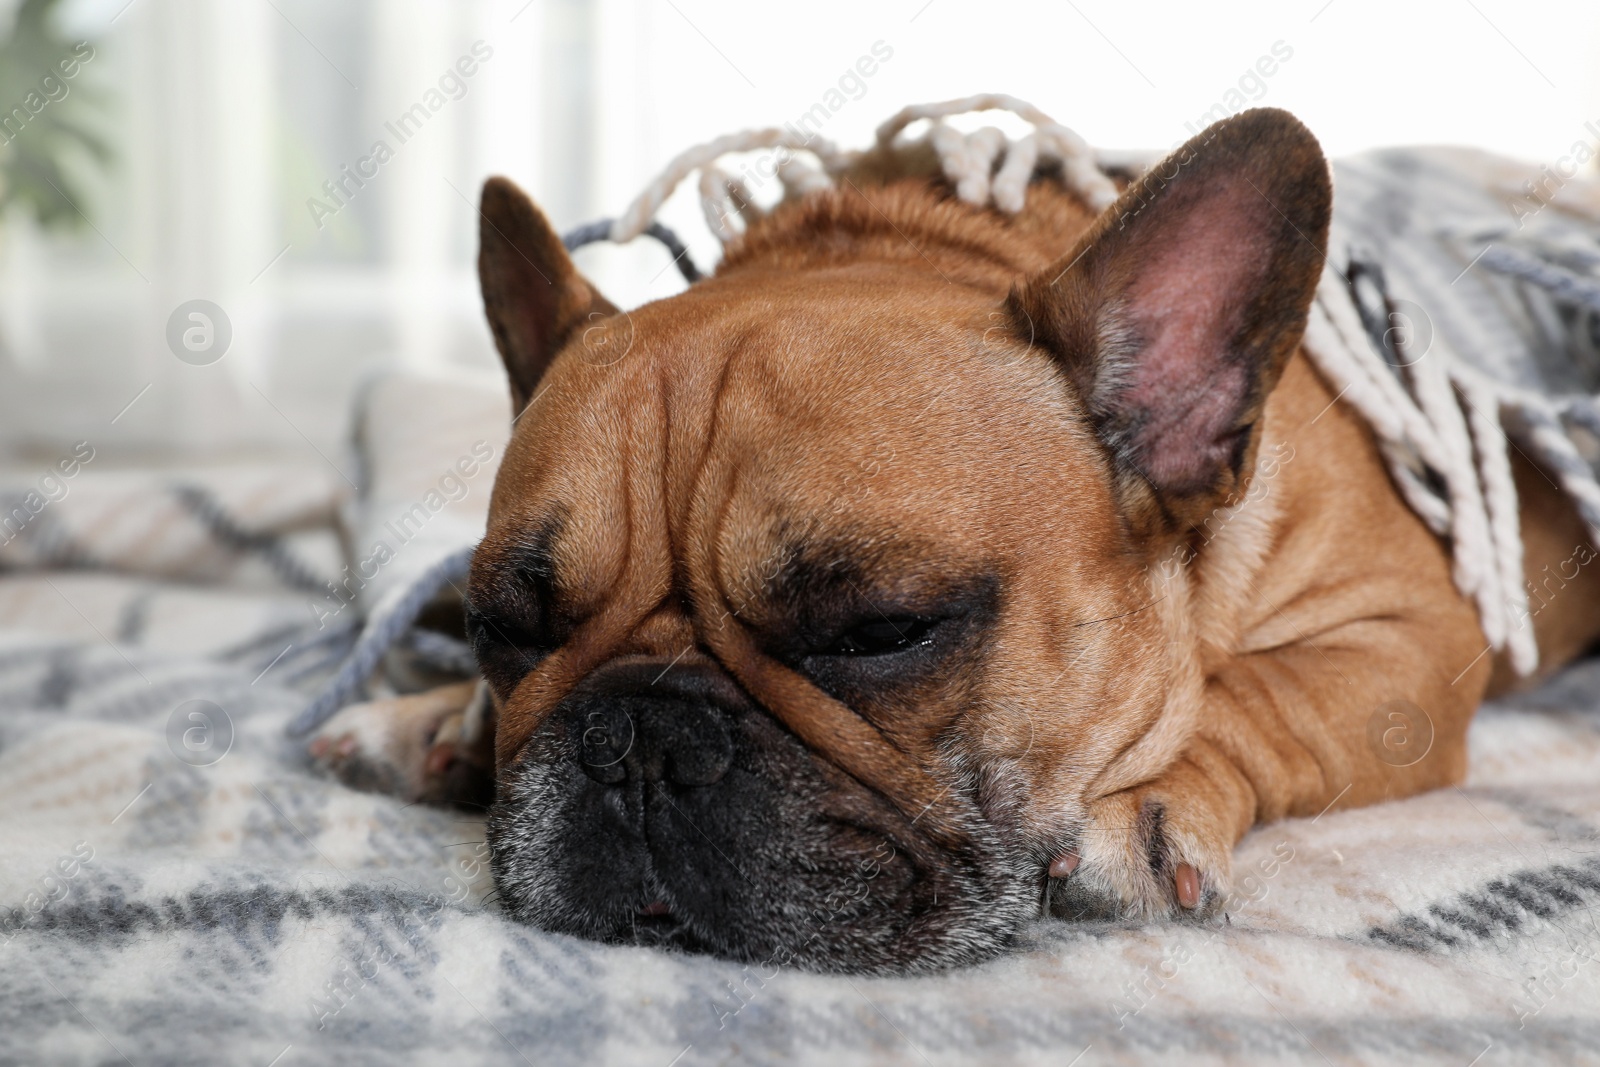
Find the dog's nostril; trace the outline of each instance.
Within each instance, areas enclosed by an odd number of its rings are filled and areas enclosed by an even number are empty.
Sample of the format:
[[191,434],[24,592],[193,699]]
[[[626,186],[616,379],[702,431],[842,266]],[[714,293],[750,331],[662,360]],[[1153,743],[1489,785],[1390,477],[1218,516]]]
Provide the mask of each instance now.
[[692,786],[710,785],[720,780],[726,772],[732,757],[732,741],[726,717],[715,707],[705,704],[683,704],[681,714],[665,714],[652,721],[652,739],[661,742],[666,777],[675,783]]
[[588,778],[606,785],[619,785],[631,779],[649,782],[669,781],[678,785],[701,786],[714,784],[724,776],[732,760],[733,744],[727,716],[718,708],[709,704],[671,699],[620,698],[587,702],[573,711],[570,721],[577,761]]

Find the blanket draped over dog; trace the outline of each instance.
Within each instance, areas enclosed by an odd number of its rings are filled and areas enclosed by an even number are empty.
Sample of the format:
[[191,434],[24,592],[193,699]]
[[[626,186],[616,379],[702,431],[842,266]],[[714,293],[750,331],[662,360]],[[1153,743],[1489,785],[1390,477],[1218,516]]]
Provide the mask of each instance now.
[[[458,596],[510,421],[504,385],[395,375],[363,392],[348,477],[299,467],[112,471],[90,461],[0,545],[0,1015],[0,1063],[637,1063],[655,1066],[774,1061],[853,1063],[1400,1062],[1447,1065],[1600,1061],[1600,668],[1579,664],[1538,692],[1487,707],[1470,728],[1470,776],[1462,788],[1257,828],[1237,848],[1234,881],[1245,904],[1217,924],[1036,922],[1006,958],[928,979],[845,978],[579,941],[510,923],[492,902],[480,818],[352,791],[309,772],[299,743],[290,739],[361,693],[415,688],[472,669],[461,642],[417,622],[430,600]],[[1488,634],[1529,665],[1514,508],[1503,458],[1510,445],[1542,460],[1594,526],[1595,301],[1592,187],[1576,181],[1528,198],[1525,171],[1486,157],[1437,150],[1379,153],[1335,165],[1336,215],[1328,269],[1306,342],[1319,367],[1373,426],[1406,499],[1455,549],[1457,582],[1479,605]],[[1017,142],[936,122],[929,137],[961,197],[1017,211],[1036,168],[1053,168],[1100,207],[1116,189],[1083,143],[1029,109],[1035,131]],[[755,200],[716,167],[716,157],[750,143],[734,137],[691,158],[716,221],[732,233]],[[783,161],[778,174],[795,191],[832,180],[849,156],[815,144]],[[608,230],[615,239],[645,232],[682,161]],[[906,111],[885,128],[892,140],[911,122],[995,104],[988,98]],[[0,471],[0,499],[26,500],[38,471]]]
[[[1334,210],[1324,274],[1307,328],[1304,348],[1337,391],[1370,425],[1405,501],[1451,546],[1455,585],[1475,603],[1490,649],[1506,651],[1517,674],[1530,674],[1538,663],[1509,448],[1534,459],[1573,501],[1594,539],[1600,535],[1600,182],[1554,176],[1485,153],[1448,149],[1390,149],[1334,163]],[[917,146],[931,148],[960,199],[1015,214],[1041,169],[1049,169],[1093,207],[1110,208],[1118,192],[1110,171],[1138,172],[1154,158],[1135,154],[1105,167],[1077,135],[1026,103],[1007,96],[989,95],[906,108],[879,128],[876,151],[914,156]],[[568,236],[569,247],[602,237],[627,241],[647,232],[665,240],[680,262],[688,252],[654,217],[677,186],[697,170],[708,227],[726,242],[759,207],[745,182],[719,168],[730,152],[774,149],[773,172],[790,197],[829,185],[865,157],[783,128],[733,134],[685,151],[614,222],[591,224]],[[473,543],[463,539],[412,587],[379,605],[346,669],[292,725],[296,736],[308,733],[354,697],[386,651],[405,638],[421,609],[448,585],[463,586]],[[1032,125],[1032,133],[1012,142],[991,126],[960,133],[945,118],[990,108],[1009,111]],[[901,134],[917,120],[932,120],[925,137],[907,146]]]
[[1519,674],[1532,672],[1537,661],[1522,559],[1517,503],[1508,448],[1518,448],[1561,484],[1594,537],[1600,540],[1600,493],[1595,466],[1600,414],[1600,192],[1591,181],[1574,182],[1567,198],[1548,208],[1518,184],[1521,168],[1482,154],[1438,149],[1398,149],[1371,153],[1334,164],[1335,201],[1328,262],[1308,326],[1305,347],[1334,386],[1373,428],[1404,498],[1435,532],[1451,539],[1456,586],[1475,601],[1490,646],[1507,649]]

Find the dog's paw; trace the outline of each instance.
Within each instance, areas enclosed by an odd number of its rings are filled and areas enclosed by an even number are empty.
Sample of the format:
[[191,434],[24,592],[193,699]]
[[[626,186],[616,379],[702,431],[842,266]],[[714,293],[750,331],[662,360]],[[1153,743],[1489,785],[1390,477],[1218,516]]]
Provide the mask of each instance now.
[[1049,868],[1048,911],[1054,917],[1073,920],[1209,918],[1219,911],[1229,892],[1232,848],[1237,836],[1236,819],[1228,814],[1226,800],[1194,764],[1181,761],[1160,778],[1146,784],[1106,796],[1090,804],[1088,823],[1073,847],[1056,856]]
[[312,736],[307,747],[314,768],[360,790],[387,793],[409,801],[484,805],[492,798],[492,764],[483,738],[474,736],[468,713],[475,695],[476,683],[468,682],[434,689],[423,693],[353,705],[338,712]]

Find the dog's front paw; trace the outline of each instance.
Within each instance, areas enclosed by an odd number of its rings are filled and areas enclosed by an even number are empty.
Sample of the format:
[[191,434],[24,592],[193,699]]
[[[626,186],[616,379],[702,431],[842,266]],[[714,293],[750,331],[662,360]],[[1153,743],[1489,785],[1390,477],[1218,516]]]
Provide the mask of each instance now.
[[423,693],[353,705],[338,712],[313,735],[307,746],[314,767],[357,789],[393,795],[409,801],[486,805],[492,796],[492,766],[484,759],[488,747],[474,733],[468,714],[477,683],[470,682],[436,688]]
[[1180,916],[1207,919],[1220,908],[1229,890],[1232,847],[1241,831],[1228,796],[1193,763],[1181,761],[1161,777],[1143,785],[1109,795],[1090,804],[1088,823],[1073,847],[1056,856],[1049,869],[1048,912],[1055,917],[1072,920],[1153,919]]

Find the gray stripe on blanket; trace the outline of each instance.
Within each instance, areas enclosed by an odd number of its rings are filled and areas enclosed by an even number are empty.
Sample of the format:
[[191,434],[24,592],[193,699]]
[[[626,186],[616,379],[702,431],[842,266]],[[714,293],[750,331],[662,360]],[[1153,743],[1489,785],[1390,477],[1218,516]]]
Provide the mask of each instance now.
[[[316,1031],[310,1004],[299,1017],[268,1015],[245,999],[207,1001],[202,1016],[193,1007],[136,991],[114,1004],[84,1005],[119,1035],[119,1046],[134,1062],[215,1063],[219,1033],[237,1050],[246,1036],[295,1047],[298,1062],[374,1064],[449,1062],[560,1063],[633,1062],[665,1067],[671,1056],[618,1058],[618,1040],[634,1039],[694,1052],[684,1063],[747,1062],[758,1049],[764,1062],[816,1062],[828,1052],[881,1063],[990,1062],[1010,1054],[1033,1058],[1050,1048],[1050,1062],[1066,1064],[1092,1046],[1087,1062],[1176,1062],[1184,1054],[1264,1062],[1383,1062],[1468,1064],[1492,1046],[1496,1062],[1589,1062],[1600,1041],[1600,1024],[1569,1018],[1543,1020],[1520,1030],[1513,1020],[1488,1024],[1447,1016],[1397,1018],[1378,1015],[1328,1017],[1275,1014],[1263,1003],[1232,1013],[1181,1014],[1139,1021],[1119,1031],[1108,1025],[1104,1014],[1078,1005],[967,1010],[841,998],[820,1003],[782,997],[752,1004],[738,1021],[742,1038],[682,1016],[683,1001],[635,1006],[625,1012],[598,1011],[593,981],[574,980],[572,969],[528,973],[504,956],[499,965],[509,982],[498,1003],[468,1002],[482,1014],[466,1026],[441,1026],[415,1007],[416,1001],[458,997],[449,987],[422,993],[433,960],[420,953],[371,979],[372,991],[356,996],[325,1030]],[[47,986],[17,1004],[19,1025],[0,1045],[80,1024],[75,1007],[52,996]],[[61,981],[66,967],[58,957],[39,964]],[[683,989],[690,1000],[703,990]]]
[[436,927],[439,913],[450,908],[441,897],[403,884],[389,886],[364,884],[318,890],[285,889],[263,878],[221,887],[210,887],[148,901],[130,900],[122,884],[125,874],[104,878],[99,891],[82,899],[52,905],[26,918],[14,913],[0,920],[0,936],[10,937],[29,932],[58,934],[89,944],[106,944],[140,938],[148,934],[221,929],[238,941],[276,944],[284,918],[380,920],[398,930],[409,928],[403,920],[423,915]]
[[1553,864],[1543,868],[1523,870],[1485,882],[1476,889],[1454,895],[1416,912],[1406,913],[1385,924],[1372,926],[1366,933],[1368,941],[1423,953],[1464,947],[1499,939],[1541,921],[1554,922],[1577,910],[1592,908],[1600,899],[1600,858],[1573,864]]

